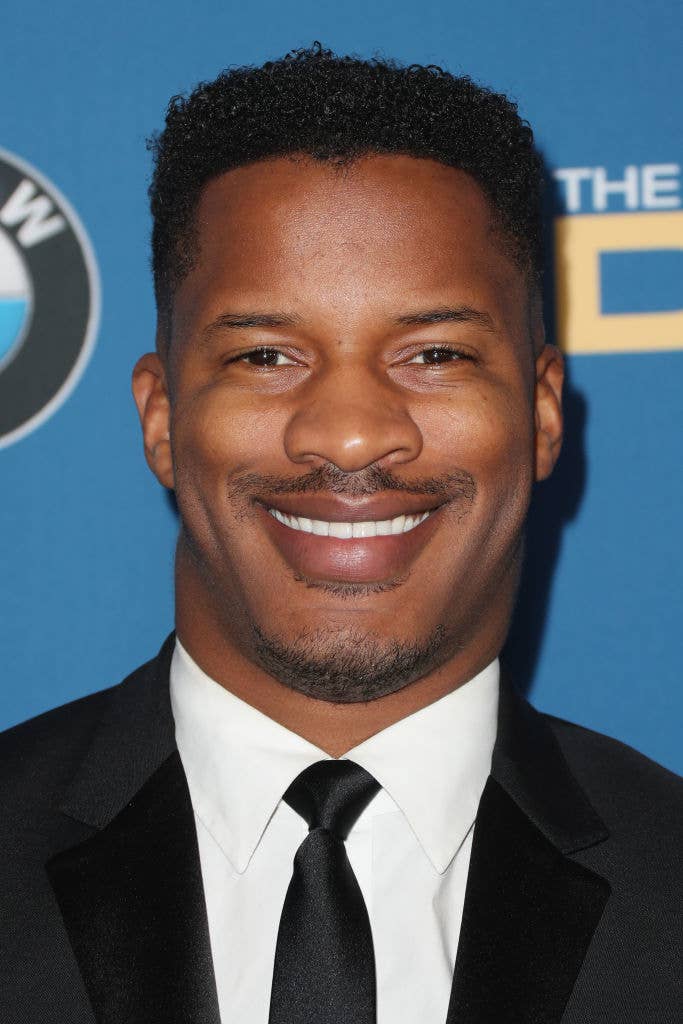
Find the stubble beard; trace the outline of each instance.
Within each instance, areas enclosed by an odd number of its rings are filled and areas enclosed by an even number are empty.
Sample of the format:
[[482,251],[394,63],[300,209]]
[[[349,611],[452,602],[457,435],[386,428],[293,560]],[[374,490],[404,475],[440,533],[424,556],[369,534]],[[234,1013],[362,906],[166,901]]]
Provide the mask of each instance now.
[[356,630],[342,629],[338,633],[325,628],[302,632],[293,641],[268,633],[253,622],[252,630],[255,658],[265,671],[285,686],[307,696],[332,703],[350,704],[370,701],[396,692],[438,668],[461,647],[448,633],[444,624],[438,624],[426,638],[411,641],[391,640]]

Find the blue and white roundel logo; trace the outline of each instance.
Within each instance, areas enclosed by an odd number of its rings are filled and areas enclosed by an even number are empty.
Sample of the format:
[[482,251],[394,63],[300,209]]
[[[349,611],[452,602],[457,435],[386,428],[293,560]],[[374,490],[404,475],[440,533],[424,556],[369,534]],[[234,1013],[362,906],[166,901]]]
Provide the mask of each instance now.
[[19,249],[5,231],[0,228],[0,368],[9,361],[21,342],[30,318],[32,299],[32,289],[30,277]]
[[38,428],[63,404],[78,383],[93,348],[99,317],[99,278],[91,245],[79,220],[66,199],[38,171],[14,155],[0,149],[0,449]]

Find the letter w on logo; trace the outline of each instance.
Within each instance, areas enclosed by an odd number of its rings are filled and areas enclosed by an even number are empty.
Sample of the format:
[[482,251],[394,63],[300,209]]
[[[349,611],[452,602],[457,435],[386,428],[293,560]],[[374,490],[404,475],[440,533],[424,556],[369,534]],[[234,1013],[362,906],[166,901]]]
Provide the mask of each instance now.
[[29,179],[23,179],[0,210],[0,223],[9,228],[20,226],[16,234],[17,239],[23,247],[28,248],[56,234],[65,227],[65,219],[60,213],[53,213],[53,204],[47,196],[38,193],[36,186]]

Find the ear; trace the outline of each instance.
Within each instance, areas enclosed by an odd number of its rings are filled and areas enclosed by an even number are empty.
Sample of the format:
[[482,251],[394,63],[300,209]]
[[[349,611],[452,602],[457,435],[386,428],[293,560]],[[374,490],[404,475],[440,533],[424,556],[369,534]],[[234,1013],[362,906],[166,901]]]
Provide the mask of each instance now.
[[170,434],[170,403],[165,369],[161,359],[157,353],[147,353],[140,358],[134,367],[132,379],[132,388],[142,428],[145,454],[148,465],[161,484],[168,489],[174,489],[174,481]]
[[562,355],[557,348],[551,345],[544,345],[536,358],[535,409],[535,480],[540,481],[546,479],[552,472],[561,451],[563,427],[562,402],[562,389],[564,377],[564,363]]

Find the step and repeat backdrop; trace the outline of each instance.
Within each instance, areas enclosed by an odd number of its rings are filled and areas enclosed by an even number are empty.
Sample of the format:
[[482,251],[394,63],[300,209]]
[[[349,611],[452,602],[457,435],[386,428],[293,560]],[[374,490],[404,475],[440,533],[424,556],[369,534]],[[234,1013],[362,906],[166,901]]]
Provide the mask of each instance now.
[[146,470],[129,384],[133,361],[154,343],[154,312],[148,252],[149,222],[146,197],[150,166],[145,140],[161,124],[168,99],[233,64],[257,63],[318,39],[334,50],[444,66],[510,94],[533,125],[549,170],[547,331],[568,355],[567,441],[555,478],[538,488],[530,525],[523,593],[506,656],[536,706],[620,738],[677,771],[683,770],[681,665],[683,468],[683,149],[680,113],[683,7],[669,0],[576,0],[572,3],[439,0],[273,2],[119,3],[111,6],[71,0],[53,6],[26,0],[5,6],[2,30],[0,156],[0,728],[113,683],[154,653],[173,624],[172,565],[177,524],[171,502]]

